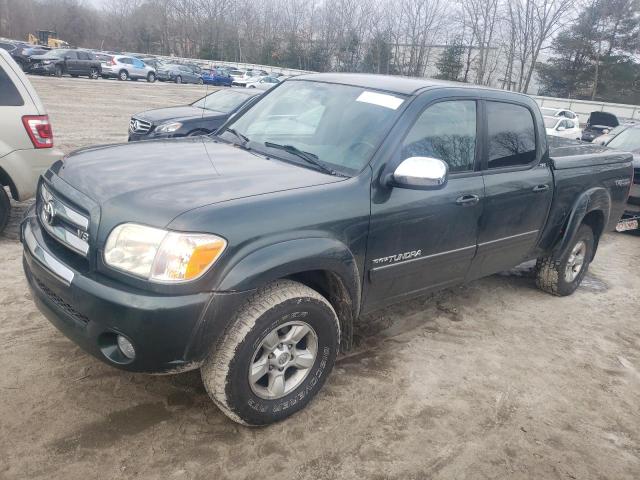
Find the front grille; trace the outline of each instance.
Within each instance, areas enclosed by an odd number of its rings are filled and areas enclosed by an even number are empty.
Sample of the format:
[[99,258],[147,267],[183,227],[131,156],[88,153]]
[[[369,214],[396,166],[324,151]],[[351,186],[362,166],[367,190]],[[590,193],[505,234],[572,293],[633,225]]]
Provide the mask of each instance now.
[[89,245],[89,218],[79,211],[71,207],[50,191],[43,183],[40,188],[40,203],[38,212],[40,221],[45,231],[54,239],[69,249],[85,257],[88,257]]
[[129,131],[133,133],[140,134],[145,134],[149,132],[151,128],[151,123],[143,120],[132,117],[130,121],[129,127]]
[[75,310],[74,307],[66,302],[59,296],[50,289],[42,282],[34,276],[34,280],[41,291],[46,295],[49,300],[70,317],[85,327],[89,322],[88,317]]

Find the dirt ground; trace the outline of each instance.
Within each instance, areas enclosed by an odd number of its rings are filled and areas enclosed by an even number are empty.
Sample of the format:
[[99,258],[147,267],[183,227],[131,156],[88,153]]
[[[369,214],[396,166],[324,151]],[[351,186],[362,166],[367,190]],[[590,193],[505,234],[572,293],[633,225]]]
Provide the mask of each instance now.
[[[149,376],[118,371],[87,355],[51,326],[32,304],[23,276],[16,224],[25,205],[18,205],[9,231],[0,239],[0,403],[0,479],[203,479],[254,478],[263,475],[300,479],[490,479],[640,479],[640,237],[611,233],[604,238],[584,285],[570,298],[556,298],[536,290],[527,266],[389,309],[360,319],[356,350],[339,361],[324,390],[306,410],[284,422],[267,428],[249,429],[231,422],[208,399],[197,372],[174,376]],[[184,103],[202,95],[204,87],[77,79],[31,78],[52,118],[57,143],[66,151],[85,145],[125,140],[129,115],[147,108]]]

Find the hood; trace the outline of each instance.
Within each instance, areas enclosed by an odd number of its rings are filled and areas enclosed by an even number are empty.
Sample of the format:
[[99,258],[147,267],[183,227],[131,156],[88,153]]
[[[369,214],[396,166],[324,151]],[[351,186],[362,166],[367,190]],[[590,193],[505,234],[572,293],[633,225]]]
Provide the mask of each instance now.
[[186,106],[182,106],[163,108],[146,111],[133,115],[133,117],[146,120],[156,125],[167,122],[167,121],[185,119],[221,117],[225,116],[226,114],[218,112],[199,108],[188,105]]
[[593,127],[595,126],[604,127],[615,127],[619,125],[619,122],[616,116],[612,114],[607,112],[596,111],[591,113],[586,125]]
[[194,208],[241,198],[335,182],[345,179],[284,162],[263,157],[229,144],[223,143],[208,137],[188,137],[183,139],[159,140],[93,147],[76,151],[55,164],[51,169],[64,181],[94,200],[100,205],[102,213],[113,217],[106,224],[127,221],[135,221],[156,226],[165,226],[176,216]]

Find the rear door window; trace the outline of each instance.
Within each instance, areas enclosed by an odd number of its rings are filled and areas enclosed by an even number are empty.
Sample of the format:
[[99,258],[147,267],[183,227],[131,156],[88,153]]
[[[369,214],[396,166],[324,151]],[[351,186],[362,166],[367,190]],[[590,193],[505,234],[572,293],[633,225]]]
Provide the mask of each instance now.
[[64,53],[64,58],[67,59],[77,59],[78,57],[77,53],[73,51],[69,51]]
[[90,60],[90,57],[88,53],[84,52],[78,52],[78,59],[81,60]]
[[18,90],[9,76],[2,66],[0,66],[0,106],[21,106],[25,104]]
[[488,140],[488,169],[526,166],[534,161],[536,157],[536,137],[533,117],[530,111],[524,106],[507,103],[486,101]]

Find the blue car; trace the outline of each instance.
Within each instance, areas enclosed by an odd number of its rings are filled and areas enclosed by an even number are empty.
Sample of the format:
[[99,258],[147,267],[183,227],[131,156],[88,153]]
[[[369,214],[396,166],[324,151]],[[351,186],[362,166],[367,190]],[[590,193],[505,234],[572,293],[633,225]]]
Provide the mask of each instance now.
[[231,86],[232,82],[232,78],[226,70],[219,68],[215,68],[210,70],[203,70],[201,76],[203,83],[212,85],[221,86]]

